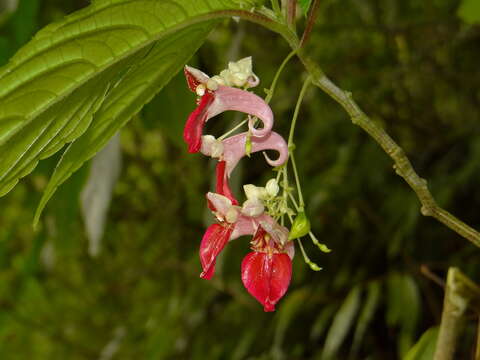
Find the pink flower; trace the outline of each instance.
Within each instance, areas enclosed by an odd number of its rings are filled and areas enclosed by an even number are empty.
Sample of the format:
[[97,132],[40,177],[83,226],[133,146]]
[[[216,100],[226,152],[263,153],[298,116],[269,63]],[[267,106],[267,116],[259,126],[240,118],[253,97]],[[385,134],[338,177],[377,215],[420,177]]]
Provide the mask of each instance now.
[[189,88],[200,97],[197,102],[198,106],[189,116],[184,129],[184,139],[188,146],[189,153],[195,153],[199,151],[201,146],[201,137],[203,133],[203,128],[206,122],[211,118],[225,111],[231,110],[246,113],[258,118],[263,121],[263,128],[259,129],[254,128],[254,121],[252,117],[249,122],[249,128],[253,136],[262,137],[270,133],[273,125],[273,114],[270,108],[262,98],[248,91],[219,84],[202,72],[189,66],[185,66],[184,71]]

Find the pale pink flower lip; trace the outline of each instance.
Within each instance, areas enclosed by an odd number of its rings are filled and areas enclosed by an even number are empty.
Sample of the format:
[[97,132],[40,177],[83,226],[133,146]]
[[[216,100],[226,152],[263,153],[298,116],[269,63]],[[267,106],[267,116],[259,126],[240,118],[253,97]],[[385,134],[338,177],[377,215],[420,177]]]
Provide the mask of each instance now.
[[205,85],[196,109],[188,117],[184,130],[184,139],[188,146],[188,151],[191,153],[199,152],[201,145],[201,137],[203,133],[203,128],[206,122],[211,118],[225,111],[237,111],[245,113],[261,120],[263,127],[258,129],[254,127],[253,117],[249,122],[249,129],[253,136],[259,137],[263,137],[270,133],[272,129],[274,120],[272,111],[268,104],[260,97],[251,92],[227,86],[220,85],[214,90],[209,90],[206,85],[209,79],[207,75],[196,69],[186,66],[184,71],[190,90],[197,93],[198,86]]

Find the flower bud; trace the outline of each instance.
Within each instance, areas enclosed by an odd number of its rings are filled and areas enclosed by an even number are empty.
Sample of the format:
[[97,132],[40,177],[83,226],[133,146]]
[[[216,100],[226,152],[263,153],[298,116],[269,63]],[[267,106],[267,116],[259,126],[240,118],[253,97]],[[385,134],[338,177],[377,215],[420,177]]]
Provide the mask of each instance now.
[[307,235],[310,231],[310,222],[306,216],[304,212],[299,212],[295,218],[291,228],[288,240],[292,240],[303,237],[303,236]]
[[258,187],[252,184],[248,184],[243,186],[244,191],[246,195],[247,199],[264,199],[266,194],[266,190],[262,187]]
[[221,76],[217,75],[214,76],[210,79],[213,80],[219,85],[226,85],[225,82],[225,81]]
[[210,79],[208,80],[206,85],[208,89],[214,91],[218,89],[218,84],[215,79]]
[[261,200],[257,199],[248,199],[243,203],[242,210],[242,214],[249,216],[254,217],[261,215],[264,211],[265,208]]
[[268,196],[273,197],[274,197],[278,194],[279,190],[279,186],[275,178],[271,178],[267,183],[265,189],[266,187],[266,192]]

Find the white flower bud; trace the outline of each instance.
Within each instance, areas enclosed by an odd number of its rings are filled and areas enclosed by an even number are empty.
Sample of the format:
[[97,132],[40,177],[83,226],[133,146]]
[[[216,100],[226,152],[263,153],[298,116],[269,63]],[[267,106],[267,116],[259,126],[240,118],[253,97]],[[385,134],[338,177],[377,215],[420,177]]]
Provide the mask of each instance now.
[[232,72],[239,72],[241,69],[239,65],[235,62],[229,62],[228,65],[228,70],[230,70]]
[[237,73],[232,77],[233,79],[233,84],[237,87],[243,87],[245,85],[246,81],[246,79],[244,79],[242,74],[238,73]]
[[214,79],[210,79],[208,80],[206,85],[208,89],[214,91],[218,89],[218,84]]
[[205,94],[206,90],[206,89],[205,85],[201,84],[197,86],[196,90],[196,94],[199,96],[203,96]]
[[210,79],[213,80],[219,85],[226,85],[225,82],[225,81],[221,76],[217,75],[214,76]]
[[231,206],[227,211],[225,215],[225,220],[229,223],[234,223],[237,221],[238,217],[238,211],[235,207]]
[[229,70],[224,70],[220,72],[220,77],[223,78],[224,81],[226,86],[231,86],[233,85],[232,80],[231,82],[233,76]]
[[238,60],[236,63],[240,70],[248,76],[252,74],[252,58],[251,56]]
[[247,199],[264,199],[266,195],[266,189],[262,187],[258,187],[252,184],[248,184],[243,186],[244,191],[246,195]]
[[271,178],[267,183],[265,189],[266,187],[266,192],[270,197],[274,197],[278,194],[279,190],[279,186],[275,178]]
[[261,215],[264,211],[265,207],[261,200],[257,199],[247,199],[243,204],[242,208],[242,212],[243,214],[248,216],[255,217]]

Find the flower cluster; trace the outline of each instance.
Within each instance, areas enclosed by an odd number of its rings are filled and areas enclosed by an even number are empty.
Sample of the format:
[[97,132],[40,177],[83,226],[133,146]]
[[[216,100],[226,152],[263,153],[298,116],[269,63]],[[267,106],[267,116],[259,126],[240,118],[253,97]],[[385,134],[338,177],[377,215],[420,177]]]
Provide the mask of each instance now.
[[[291,279],[294,250],[293,244],[289,239],[289,230],[278,223],[269,213],[267,204],[278,195],[279,187],[275,178],[268,181],[265,187],[259,187],[249,184],[244,186],[246,199],[241,205],[230,190],[229,179],[238,162],[246,155],[265,150],[274,150],[279,153],[277,159],[271,159],[264,153],[267,163],[274,167],[283,165],[288,160],[288,146],[282,136],[272,130],[273,122],[273,114],[266,101],[246,89],[258,85],[259,79],[252,71],[252,62],[250,57],[229,63],[228,68],[216,76],[210,77],[199,70],[186,66],[184,71],[189,88],[198,96],[197,107],[189,116],[184,129],[184,139],[188,146],[188,151],[192,153],[200,152],[218,160],[216,168],[216,191],[207,193],[207,204],[217,221],[206,230],[200,245],[200,259],[203,270],[200,277],[210,280],[214,274],[216,259],[228,242],[244,235],[251,235],[251,251],[243,260],[241,266],[241,278],[248,292],[262,304],[265,311],[274,311],[275,305],[286,292]],[[214,116],[229,110],[238,111],[248,115],[248,131],[222,139],[217,139],[211,135],[203,135],[204,124]],[[261,128],[256,127],[259,121],[263,124]]]

